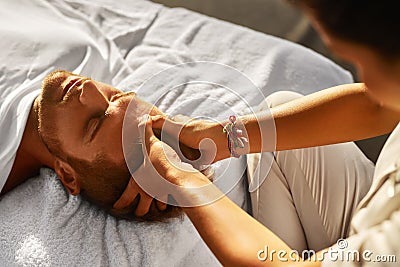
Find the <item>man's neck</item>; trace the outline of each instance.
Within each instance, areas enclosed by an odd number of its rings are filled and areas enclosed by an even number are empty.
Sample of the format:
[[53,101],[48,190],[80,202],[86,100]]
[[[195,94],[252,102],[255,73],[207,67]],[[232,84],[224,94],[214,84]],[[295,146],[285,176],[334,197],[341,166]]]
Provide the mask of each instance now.
[[17,151],[17,154],[13,166],[6,183],[1,192],[1,196],[32,177],[38,175],[41,167],[48,167],[53,168],[54,162],[53,156],[50,153],[39,136],[38,127],[38,111],[39,97],[35,99],[35,100],[31,108],[21,142]]

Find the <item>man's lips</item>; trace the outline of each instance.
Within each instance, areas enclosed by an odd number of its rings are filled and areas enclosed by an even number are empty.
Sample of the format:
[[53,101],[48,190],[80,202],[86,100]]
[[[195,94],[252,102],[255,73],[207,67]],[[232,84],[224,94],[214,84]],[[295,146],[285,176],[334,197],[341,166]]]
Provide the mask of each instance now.
[[75,78],[71,79],[64,87],[63,89],[62,98],[63,99],[68,92],[77,84],[84,78],[78,77]]

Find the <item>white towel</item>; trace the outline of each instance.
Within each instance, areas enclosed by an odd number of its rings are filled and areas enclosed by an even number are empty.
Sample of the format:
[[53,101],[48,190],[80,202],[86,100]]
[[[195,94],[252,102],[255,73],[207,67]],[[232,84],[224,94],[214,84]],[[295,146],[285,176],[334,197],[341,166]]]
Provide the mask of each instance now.
[[[197,266],[203,266],[217,263],[207,248],[198,244],[199,237],[194,228],[187,218],[172,220],[168,223],[132,223],[114,218],[77,197],[67,194],[53,171],[48,169],[42,169],[40,177],[34,178],[21,186],[15,191],[7,195],[1,200],[0,211],[1,216],[0,223],[1,232],[0,243],[1,249],[0,266],[20,265],[25,266],[177,266],[183,266],[188,261]],[[190,252],[196,250],[195,258],[190,259]]]

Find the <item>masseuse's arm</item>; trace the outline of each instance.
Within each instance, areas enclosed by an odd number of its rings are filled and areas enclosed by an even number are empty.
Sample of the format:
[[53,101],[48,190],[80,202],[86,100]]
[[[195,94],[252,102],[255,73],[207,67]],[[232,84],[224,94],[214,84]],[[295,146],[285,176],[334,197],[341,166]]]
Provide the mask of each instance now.
[[[151,126],[151,119],[146,122],[145,138],[147,155],[146,164],[152,164],[165,179],[177,186],[177,191],[170,192],[179,205],[187,206],[182,210],[187,214],[202,237],[219,261],[225,266],[285,266],[291,264],[295,266],[302,265],[302,262],[289,262],[291,250],[281,239],[250,216],[231,201],[201,173],[193,169],[190,171],[186,168],[178,168],[181,163],[176,161],[179,157],[172,155],[174,151],[165,147],[154,135]],[[320,266],[319,262],[308,262],[303,266]],[[259,250],[265,250],[268,246],[267,257]],[[265,262],[258,259],[265,257]],[[169,154],[168,158],[164,153]],[[270,252],[273,255],[271,259]]]
[[[179,203],[179,198],[184,198],[185,203],[193,199],[203,201],[210,204],[183,209],[190,219],[203,239],[223,266],[284,266],[292,264],[294,266],[300,265],[307,266],[320,266],[320,262],[309,262],[305,265],[300,258],[297,262],[290,261],[294,255],[289,247],[283,241],[267,228],[250,216],[225,196],[214,202],[218,194],[223,194],[216,187],[203,179],[194,175],[184,183],[186,174],[173,171],[167,179],[172,179],[179,180],[183,183],[180,197],[175,197]],[[204,195],[196,195],[189,190],[185,191],[185,188],[194,188],[206,185],[210,186]],[[203,175],[199,172],[198,176]]]
[[[400,114],[380,105],[370,97],[364,84],[359,83],[337,86],[317,92],[270,109],[272,116],[263,114],[258,122],[254,115],[240,117],[246,128],[249,137],[250,153],[263,151],[284,150],[317,146],[359,140],[384,134],[392,131],[400,119]],[[211,138],[217,145],[218,150],[216,161],[230,156],[227,147],[226,135],[222,134],[222,126],[227,122],[217,123],[198,121],[192,121],[183,128],[180,137],[181,142],[198,149],[199,142],[205,138]],[[273,118],[275,122],[276,132],[276,148],[268,146],[268,141],[261,148],[260,126],[266,125]],[[160,117],[155,122],[153,127],[162,128],[165,119]],[[274,136],[263,136],[264,141],[270,139]],[[172,122],[170,128],[178,125]]]

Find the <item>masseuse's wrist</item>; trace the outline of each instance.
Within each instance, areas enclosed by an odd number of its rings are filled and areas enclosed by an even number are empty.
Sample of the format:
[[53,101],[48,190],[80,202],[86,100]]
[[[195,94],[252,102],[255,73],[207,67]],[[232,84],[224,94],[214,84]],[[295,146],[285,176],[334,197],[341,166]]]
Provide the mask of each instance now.
[[170,168],[166,173],[166,179],[173,184],[179,187],[186,188],[194,187],[204,185],[211,183],[211,182],[207,177],[197,170],[193,168],[193,170],[192,171],[188,170],[183,170],[179,168]]
[[217,148],[216,157],[214,161],[215,162],[225,159],[230,157],[231,155],[228,145],[228,140],[226,135],[223,131],[224,125],[225,125],[229,122],[227,121],[222,121],[218,123],[215,123],[210,127],[208,136],[212,139],[215,144]]
[[212,202],[220,198],[224,194],[216,187],[214,186],[206,176],[199,172],[188,172],[176,171],[175,174],[171,174],[179,181],[176,190],[170,193],[177,203],[183,207],[196,207],[204,205]]

